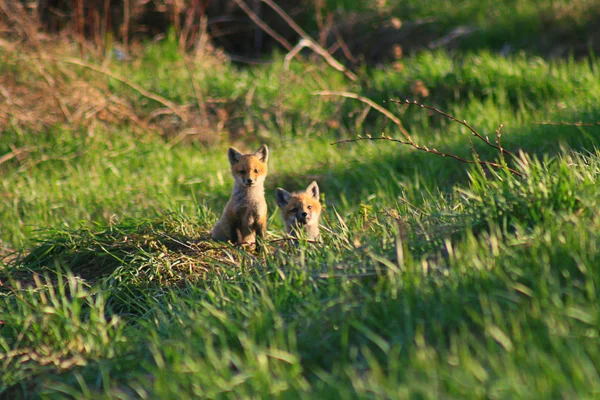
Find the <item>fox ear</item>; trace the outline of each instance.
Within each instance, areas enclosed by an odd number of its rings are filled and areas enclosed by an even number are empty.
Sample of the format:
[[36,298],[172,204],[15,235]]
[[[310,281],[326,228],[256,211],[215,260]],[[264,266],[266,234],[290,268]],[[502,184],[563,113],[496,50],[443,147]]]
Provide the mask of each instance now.
[[232,147],[228,149],[228,157],[231,165],[233,165],[239,162],[239,161],[242,156],[242,154],[236,149]]
[[319,196],[320,194],[318,185],[316,181],[314,181],[307,187],[306,191],[309,195],[318,200],[319,200]]
[[263,144],[259,148],[254,154],[261,162],[267,163],[268,159],[268,150],[267,146]]
[[281,188],[277,188],[276,191],[276,200],[279,207],[281,208],[285,207],[288,203],[290,198],[290,193],[285,190]]

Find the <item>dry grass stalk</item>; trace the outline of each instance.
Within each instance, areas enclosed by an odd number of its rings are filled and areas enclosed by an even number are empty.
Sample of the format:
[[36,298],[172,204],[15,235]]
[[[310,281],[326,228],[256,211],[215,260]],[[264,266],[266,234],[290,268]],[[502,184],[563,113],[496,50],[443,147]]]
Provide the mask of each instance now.
[[373,101],[367,98],[354,93],[348,92],[324,91],[320,91],[318,92],[314,92],[313,95],[326,96],[335,96],[349,98],[358,100],[376,110],[391,120],[399,129],[402,134],[406,139],[408,141],[412,142],[409,132],[405,129],[400,119],[388,110],[379,105]]
[[247,6],[243,0],[234,0],[237,5],[246,13],[251,20],[259,26],[262,30],[268,34],[285,48],[289,51],[291,51],[293,47],[286,39],[281,36],[267,25],[254,11]]
[[83,0],[76,0],[76,27],[77,35],[79,39],[79,43],[80,57],[84,58],[83,43],[85,41],[84,20],[84,7]]
[[114,73],[81,60],[73,58],[67,58],[57,61],[81,66],[103,74],[119,81],[125,84],[138,92],[144,96],[149,98],[165,106],[184,121],[187,121],[187,116],[182,113],[179,106],[163,97],[144,89],[140,86]]
[[14,149],[10,152],[0,157],[0,165],[12,159],[17,157],[17,158],[30,150],[30,148],[26,147],[22,147],[24,148]]
[[321,46],[310,36],[295,23],[295,22],[287,13],[271,0],[261,0],[270,7],[302,38],[298,44],[294,47],[285,39],[270,27],[251,9],[247,6],[243,0],[234,0],[237,5],[247,14],[249,18],[274,39],[278,42],[289,52],[285,59],[285,65],[287,69],[291,60],[305,47],[309,48],[326,60],[331,67],[343,73],[353,81],[357,81],[358,77],[351,71],[338,61],[326,50]]
[[[347,59],[354,64],[357,64],[358,62],[357,58],[353,55],[348,45],[339,32],[338,28],[333,26],[332,30],[336,38],[336,43],[337,47],[341,49]],[[330,54],[334,53],[334,49],[328,49]],[[333,20],[330,18],[331,22]]]
[[0,1],[0,10],[10,24],[12,29],[21,37],[25,39],[37,48],[40,48],[40,42],[37,35],[38,24],[24,9],[24,7],[17,2],[10,2]]
[[143,131],[160,132],[137,115],[132,105],[125,99],[120,98],[103,87],[101,82],[87,81],[74,74],[69,70],[61,67],[68,64],[62,64],[51,58],[40,49],[28,47],[22,44],[14,48],[1,42],[0,46],[6,51],[10,61],[25,66],[25,73],[33,72],[42,78],[21,82],[18,75],[7,74],[0,78],[0,95],[5,101],[0,103],[0,127],[12,125],[36,131],[61,123],[65,123],[71,126],[91,126],[98,122],[116,124],[126,121],[131,121]]
[[[197,84],[193,79],[191,60],[184,58],[196,96],[200,116],[195,118],[193,109],[184,105],[180,105],[149,91],[102,66],[76,57],[66,58],[51,56],[48,52],[55,51],[62,52],[65,42],[49,42],[50,38],[37,30],[38,26],[32,22],[22,7],[9,5],[0,0],[0,17],[6,17],[16,38],[12,40],[0,40],[0,48],[5,52],[7,62],[25,66],[25,71],[30,71],[40,77],[22,84],[18,72],[0,77],[0,105],[0,127],[14,126],[37,131],[46,129],[57,124],[65,123],[69,126],[86,126],[92,128],[98,124],[117,124],[129,121],[137,131],[159,134],[169,134],[189,124],[207,126],[210,122],[207,107]],[[168,118],[158,124],[150,123],[144,115],[140,115],[128,98],[119,96],[109,90],[104,79],[84,79],[72,70],[71,65],[78,65],[95,71],[124,83],[142,95],[160,103],[168,113],[177,115],[179,119]],[[106,16],[102,22],[99,15],[95,15],[96,21],[96,44],[99,51],[104,54],[102,47],[106,45],[106,34],[109,23]],[[88,46],[78,31],[73,38],[75,42],[83,46]],[[202,26],[202,40],[206,41],[206,17]],[[104,10],[111,5],[111,0],[103,0]],[[80,19],[74,18],[75,30],[79,27]],[[52,51],[47,47],[52,43]],[[95,53],[94,48],[88,51]]]
[[202,125],[206,128],[208,125],[208,114],[201,90],[198,85],[194,77],[194,69],[190,62],[188,57],[182,49],[181,55],[193,88],[199,112],[200,112],[201,120]]
[[48,84],[49,88],[59,107],[64,116],[67,123],[71,124],[73,119],[71,113],[66,105],[64,101],[61,97],[56,87],[55,80],[50,76],[46,72],[38,59],[33,59],[35,68]]
[[586,122],[578,121],[574,122],[564,121],[555,122],[551,121],[543,121],[541,122],[537,122],[534,124],[538,125],[542,125],[563,126],[570,126],[583,127],[600,126],[600,121],[594,122]]
[[[301,48],[308,47],[325,59],[330,66],[339,71],[344,73],[350,80],[357,81],[358,77],[339,62],[326,50],[321,46],[297,24],[295,22],[287,13],[271,0],[261,0],[270,7],[297,33],[302,39],[296,47],[300,48],[291,50],[296,52],[295,53],[299,52]],[[235,0],[240,1],[242,0]]]
[[209,125],[207,108],[200,88],[194,77],[194,67],[186,53],[186,44],[189,37],[189,32],[192,26],[192,17],[196,11],[201,14],[200,18],[199,31],[197,39],[198,43],[196,48],[204,47],[206,39],[205,35],[207,19],[204,15],[204,9],[200,8],[200,3],[196,0],[193,4],[192,9],[188,11],[184,32],[181,33],[179,43],[180,43],[179,50],[191,83],[195,96],[198,109],[200,114],[201,124],[205,129]]
[[317,44],[314,40],[310,39],[303,38],[286,56],[284,62],[284,69],[288,70],[290,62],[303,48],[309,48],[322,57],[333,68],[347,75],[351,80],[356,81],[358,78],[353,73],[349,71],[341,64],[331,56],[329,52]]

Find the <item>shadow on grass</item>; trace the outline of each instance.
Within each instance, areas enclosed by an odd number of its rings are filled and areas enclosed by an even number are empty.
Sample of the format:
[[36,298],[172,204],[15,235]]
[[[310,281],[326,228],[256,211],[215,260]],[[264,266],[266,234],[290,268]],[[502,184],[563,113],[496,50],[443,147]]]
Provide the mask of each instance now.
[[[325,195],[328,203],[332,205],[349,204],[357,205],[368,200],[369,196],[382,194],[382,188],[391,189],[392,198],[397,198],[410,183],[409,180],[417,181],[421,188],[429,189],[433,192],[438,189],[447,193],[457,184],[465,185],[468,181],[468,174],[473,166],[455,160],[416,150],[410,147],[396,143],[383,141],[373,142],[344,143],[337,146],[392,146],[398,149],[397,154],[371,159],[351,160],[333,165],[324,173],[320,168],[309,170],[303,176],[295,173],[285,174],[274,174],[269,182],[270,190],[282,185],[301,187],[311,180],[316,179]],[[513,126],[502,135],[502,146],[516,154],[522,151],[535,157],[553,156],[563,154],[566,149],[578,152],[593,152],[600,142],[600,109],[570,115],[558,114],[551,120],[576,123],[581,121],[592,126],[528,124],[521,126]],[[426,138],[419,139],[419,143],[470,160],[474,159],[468,140],[470,136],[466,132],[452,144],[434,144]],[[498,151],[477,140],[473,140],[473,146],[482,160],[497,161],[499,156]],[[495,134],[491,133],[490,140],[495,142]],[[506,160],[510,163],[510,157],[506,156]]]
[[211,241],[209,231],[196,220],[179,214],[170,214],[152,219],[126,219],[121,222],[104,226],[97,224],[70,231],[50,228],[42,232],[38,245],[23,257],[14,259],[5,270],[7,274],[1,278],[16,280],[26,285],[32,283],[33,275],[48,273],[52,275],[58,271],[66,269],[91,284],[108,277],[119,282],[127,281],[140,282],[152,276],[148,283],[167,286],[180,284],[185,280],[199,279],[214,268],[215,260],[222,260],[221,252],[225,249]]

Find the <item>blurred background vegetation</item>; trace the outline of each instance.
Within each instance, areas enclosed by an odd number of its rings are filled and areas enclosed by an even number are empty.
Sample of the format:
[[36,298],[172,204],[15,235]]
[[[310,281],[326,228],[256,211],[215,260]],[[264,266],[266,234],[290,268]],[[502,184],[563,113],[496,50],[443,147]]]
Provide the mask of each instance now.
[[[600,137],[600,4],[598,0],[310,0],[96,0],[0,1],[0,397],[149,398],[210,397],[411,398],[596,398],[600,392],[600,305],[597,294],[600,283],[599,159],[597,148]],[[271,149],[266,191],[269,208],[269,252],[263,255],[210,242],[208,233],[232,190],[226,151],[231,144],[249,152],[261,142]],[[323,195],[323,243],[284,247],[273,192],[278,185],[292,191],[303,187],[317,179]],[[389,141],[333,142],[383,136],[400,139],[409,134],[416,144],[460,157],[469,164]],[[429,108],[406,104],[405,100],[431,105],[472,126],[484,140],[475,139],[468,128]],[[501,142],[518,157],[503,156],[491,144]],[[479,160],[500,163],[500,167],[477,167]]]

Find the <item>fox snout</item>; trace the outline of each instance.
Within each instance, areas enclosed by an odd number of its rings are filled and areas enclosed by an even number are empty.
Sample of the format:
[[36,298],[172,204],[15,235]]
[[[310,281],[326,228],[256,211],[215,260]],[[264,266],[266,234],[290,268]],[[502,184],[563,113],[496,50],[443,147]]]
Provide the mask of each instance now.
[[246,176],[242,176],[241,179],[244,186],[251,187],[256,186],[259,182],[260,181],[260,177],[256,174],[249,174]]
[[301,224],[305,224],[309,223],[311,219],[311,215],[310,213],[303,210],[300,210],[296,215],[296,221]]
[[243,186],[248,187],[253,187],[260,183],[258,182],[260,181],[259,176],[256,176],[256,174],[245,174],[246,175],[242,175],[234,176],[234,178],[240,182]]

